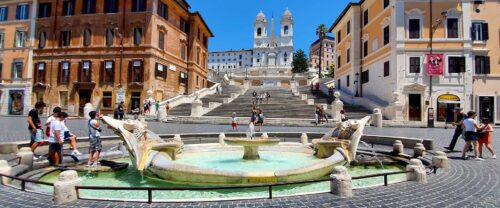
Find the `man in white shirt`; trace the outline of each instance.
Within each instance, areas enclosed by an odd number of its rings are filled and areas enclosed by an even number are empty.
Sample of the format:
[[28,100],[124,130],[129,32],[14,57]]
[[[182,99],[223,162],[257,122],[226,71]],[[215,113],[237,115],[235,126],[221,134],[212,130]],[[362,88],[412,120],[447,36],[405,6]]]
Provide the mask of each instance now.
[[64,141],[69,141],[70,143],[70,145],[73,151],[72,150],[72,155],[77,156],[82,155],[83,154],[79,152],[77,148],[76,141],[77,137],[70,132],[66,125],[66,121],[68,118],[68,114],[65,112],[60,113],[62,114],[63,119],[61,123],[62,123],[64,131],[63,137],[64,139]]
[[49,145],[49,154],[51,165],[56,166],[60,165],[61,157],[61,153],[63,141],[64,127],[65,126],[61,123],[63,119],[61,114],[57,114],[54,116],[56,120],[51,121],[50,126],[50,135],[48,139]]

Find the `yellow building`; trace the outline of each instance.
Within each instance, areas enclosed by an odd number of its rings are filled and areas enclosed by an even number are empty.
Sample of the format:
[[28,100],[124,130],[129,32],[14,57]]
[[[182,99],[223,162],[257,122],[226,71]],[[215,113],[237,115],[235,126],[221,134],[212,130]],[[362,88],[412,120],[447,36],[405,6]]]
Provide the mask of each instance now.
[[[458,106],[468,110],[472,109],[473,93],[472,80],[474,73],[473,41],[471,40],[472,12],[477,1],[467,1],[375,0],[364,0],[356,3],[350,3],[330,28],[330,32],[336,34],[337,45],[336,49],[337,61],[336,73],[337,85],[344,97],[349,102],[356,102],[370,108],[381,108],[385,117],[395,120],[427,121],[429,112],[434,121],[443,122],[453,119],[453,109]],[[431,54],[435,55],[436,60],[432,60],[442,71],[442,75],[428,77],[426,65],[431,61],[426,57]]]

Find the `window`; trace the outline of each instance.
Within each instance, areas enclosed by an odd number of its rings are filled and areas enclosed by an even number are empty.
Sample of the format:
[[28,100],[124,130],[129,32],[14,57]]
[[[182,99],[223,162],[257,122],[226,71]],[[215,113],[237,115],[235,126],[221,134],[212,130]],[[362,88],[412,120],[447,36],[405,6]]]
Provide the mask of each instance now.
[[420,57],[410,57],[409,60],[409,64],[410,64],[409,68],[410,73],[418,73],[416,74],[420,73],[420,68],[421,64]]
[[[2,70],[3,72],[2,68],[3,70],[3,65],[4,64],[0,63],[0,82],[2,79]],[[0,96],[1,96],[1,95],[0,94]]]
[[80,67],[79,78],[79,82],[92,82],[91,74],[92,70],[92,65],[91,61],[84,61],[80,62]]
[[183,33],[188,33],[189,31],[189,24],[186,22],[187,21],[181,18],[180,21],[180,27],[181,31],[185,32]]
[[350,75],[347,75],[346,78],[346,86],[349,87],[350,85]]
[[83,44],[86,48],[87,47],[91,45],[91,30],[89,29],[85,29],[83,33]]
[[388,7],[390,3],[390,0],[383,0],[383,7],[384,9]]
[[60,93],[59,91],[59,95],[60,107],[63,108],[67,108],[68,106],[68,92],[66,91],[61,91]]
[[165,36],[163,32],[159,32],[159,37],[158,44],[159,48],[163,50],[164,48],[164,40]]
[[366,26],[368,24],[369,20],[369,15],[368,17],[369,13],[368,10],[365,10],[363,13],[363,26]]
[[4,44],[5,34],[4,32],[0,30],[0,48],[4,48]]
[[113,99],[112,92],[106,91],[108,92],[103,92],[102,105],[103,108],[107,108],[109,109],[113,108],[113,104],[112,99]]
[[340,68],[341,66],[341,58],[340,54],[337,58],[337,68]]
[[119,4],[119,0],[105,0],[104,3],[104,13],[117,13],[118,11]]
[[385,28],[384,26],[383,33],[383,44],[384,46],[388,44],[390,41],[390,26],[386,26]]
[[22,79],[23,77],[23,62],[19,61],[14,61],[12,65],[12,71],[11,78],[14,79]]
[[69,83],[70,69],[70,62],[66,61],[64,61],[59,63],[59,74],[58,79],[59,83],[66,84],[64,83]]
[[102,64],[101,83],[113,83],[114,81],[114,73],[115,65],[114,61],[109,60],[102,62]]
[[475,59],[475,73],[478,74],[490,74],[490,57],[488,56],[476,56]]
[[34,83],[45,83],[45,79],[46,65],[44,62],[40,62],[36,64],[35,63],[34,78]]
[[161,2],[159,2],[158,9],[158,15],[168,20],[168,7],[165,3]]
[[261,36],[262,34],[262,29],[259,27],[257,30],[257,36]]
[[143,82],[143,61],[141,60],[134,60],[129,62],[129,82]]
[[112,46],[114,42],[115,32],[116,31],[112,28],[108,28],[107,30],[106,28],[106,46]]
[[361,73],[361,84],[364,84],[369,82],[369,70],[367,70]]
[[96,11],[96,0],[83,0],[82,9],[82,14],[94,14]]
[[132,0],[132,12],[142,12],[146,10],[146,0]]
[[287,35],[289,34],[289,26],[284,26],[284,34]]
[[75,0],[65,0],[64,2],[63,0],[63,4],[62,15],[65,16],[70,16],[74,15],[75,7]]
[[27,4],[19,4],[18,6],[17,4],[16,15],[16,20],[24,20],[29,18],[29,5]]
[[138,46],[139,45],[142,43],[142,28],[134,28],[134,45]]
[[346,51],[346,63],[350,63],[350,49],[349,47]]
[[386,62],[384,62],[384,77],[386,77],[390,75],[390,62],[388,61]]
[[47,3],[40,3],[39,6],[38,14],[38,18],[43,18],[50,17],[51,15],[51,3],[49,2],[45,2]]
[[347,22],[346,31],[346,35],[350,34],[351,26],[351,22],[349,21]]
[[447,38],[459,38],[459,31],[458,18],[447,18],[446,22],[447,22],[446,26],[447,30]]
[[473,41],[485,41],[489,39],[488,24],[489,23],[482,23],[474,22],[473,24],[472,22],[471,37]]
[[341,88],[341,79],[338,79],[337,82],[337,86],[340,91]]
[[18,30],[16,31],[15,40],[15,46],[13,47],[25,47],[26,31],[22,31]]
[[337,34],[337,42],[340,43],[342,39],[342,34],[340,29]]
[[448,73],[460,73],[465,72],[465,57],[448,57]]
[[59,47],[66,47],[70,46],[71,38],[71,31],[62,31],[60,32]]
[[39,42],[38,47],[41,49],[45,48],[46,44],[46,33],[47,32],[43,31],[39,33]]
[[366,57],[368,54],[368,41],[364,41],[363,44],[363,57]]
[[164,65],[159,63],[156,63],[155,72],[155,77],[157,78],[161,78],[166,79],[167,77],[167,66]]
[[420,39],[421,37],[421,24],[420,19],[409,19],[409,39]]
[[8,7],[4,6],[5,7],[0,7],[0,21],[7,21],[8,17]]

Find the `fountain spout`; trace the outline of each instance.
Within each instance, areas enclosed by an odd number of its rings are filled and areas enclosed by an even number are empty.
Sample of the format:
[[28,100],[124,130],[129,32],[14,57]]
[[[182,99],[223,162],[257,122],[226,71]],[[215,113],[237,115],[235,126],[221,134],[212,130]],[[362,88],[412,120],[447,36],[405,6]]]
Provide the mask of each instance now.
[[279,144],[280,140],[278,139],[269,139],[261,138],[257,139],[239,138],[225,138],[224,140],[228,145],[237,146],[243,146],[244,150],[244,152],[243,159],[248,160],[259,160],[260,158],[259,152],[258,149],[260,146],[271,146]]

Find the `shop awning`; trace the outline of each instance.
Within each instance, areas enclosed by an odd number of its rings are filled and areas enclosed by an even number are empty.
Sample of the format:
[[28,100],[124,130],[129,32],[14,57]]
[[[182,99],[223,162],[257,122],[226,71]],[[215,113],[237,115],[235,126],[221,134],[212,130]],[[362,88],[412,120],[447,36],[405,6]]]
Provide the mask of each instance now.
[[461,104],[460,99],[458,96],[451,94],[444,94],[440,96],[439,95],[438,99],[437,99],[439,103],[456,104]]

